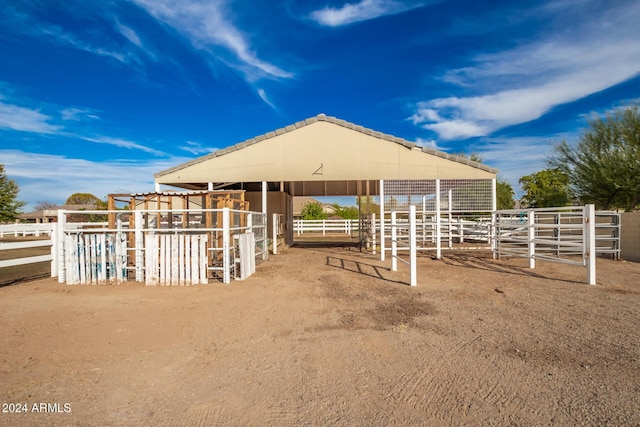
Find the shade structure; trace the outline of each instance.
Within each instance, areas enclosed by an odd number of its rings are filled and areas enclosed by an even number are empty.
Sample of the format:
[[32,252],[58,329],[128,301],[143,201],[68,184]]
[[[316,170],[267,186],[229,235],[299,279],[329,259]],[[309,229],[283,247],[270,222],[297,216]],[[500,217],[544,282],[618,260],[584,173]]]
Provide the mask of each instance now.
[[196,190],[207,189],[251,189],[252,184],[266,182],[277,185],[292,196],[328,196],[357,194],[356,187],[370,181],[372,194],[379,180],[484,179],[495,179],[497,170],[461,156],[452,155],[427,147],[422,147],[405,139],[375,131],[337,118],[321,114],[316,116],[256,137],[160,172],[155,175],[156,184]]

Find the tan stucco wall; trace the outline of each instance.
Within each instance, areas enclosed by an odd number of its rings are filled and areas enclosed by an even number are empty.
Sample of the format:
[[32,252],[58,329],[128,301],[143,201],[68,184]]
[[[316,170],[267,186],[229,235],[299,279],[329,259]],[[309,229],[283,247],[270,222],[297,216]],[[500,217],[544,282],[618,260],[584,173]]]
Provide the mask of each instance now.
[[621,213],[621,258],[630,261],[640,262],[640,212]]
[[419,147],[412,148],[325,121],[318,121],[311,124],[227,153],[223,155],[206,159],[156,177],[156,182],[163,184],[199,182],[249,182],[272,181],[324,181],[398,179],[448,179],[455,178],[488,179],[496,178],[494,173],[422,151]]
[[[267,206],[268,234],[269,238],[272,238],[273,216],[274,213],[283,214],[287,220],[285,224],[285,240],[286,244],[291,245],[293,242],[293,236],[292,207],[292,197],[283,192],[267,192]],[[262,212],[262,192],[245,192],[245,200],[249,201],[250,205],[250,210],[256,212]]]

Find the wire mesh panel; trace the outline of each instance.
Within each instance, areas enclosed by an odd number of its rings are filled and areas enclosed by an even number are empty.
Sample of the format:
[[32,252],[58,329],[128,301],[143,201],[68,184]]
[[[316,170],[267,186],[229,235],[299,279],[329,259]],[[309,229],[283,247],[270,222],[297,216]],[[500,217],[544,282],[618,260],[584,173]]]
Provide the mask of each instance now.
[[418,215],[417,232],[417,240],[421,250],[437,249],[438,256],[441,248],[478,249],[489,249],[491,214],[494,204],[494,179],[442,179],[440,180],[384,180],[384,199],[385,221],[388,221],[390,211],[408,212],[410,206],[415,206]]
[[[491,212],[493,207],[493,179],[441,179],[439,185],[440,211],[469,212]],[[436,195],[438,185],[435,180],[384,180],[384,196],[385,210],[389,211],[396,210],[408,210],[409,205],[415,205],[418,211],[435,211],[437,199]]]

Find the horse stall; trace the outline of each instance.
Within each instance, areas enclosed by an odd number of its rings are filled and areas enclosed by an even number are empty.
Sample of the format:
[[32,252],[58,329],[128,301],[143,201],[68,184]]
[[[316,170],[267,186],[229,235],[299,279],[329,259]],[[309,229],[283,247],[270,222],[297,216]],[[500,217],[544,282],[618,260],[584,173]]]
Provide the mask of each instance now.
[[213,280],[229,283],[233,279],[243,280],[254,272],[256,264],[268,258],[267,222],[265,213],[251,212],[243,191],[193,191],[189,192],[164,192],[109,195],[107,211],[60,211],[58,218],[58,281],[69,284],[86,284],[119,283],[132,279],[150,285],[190,285],[203,284]]

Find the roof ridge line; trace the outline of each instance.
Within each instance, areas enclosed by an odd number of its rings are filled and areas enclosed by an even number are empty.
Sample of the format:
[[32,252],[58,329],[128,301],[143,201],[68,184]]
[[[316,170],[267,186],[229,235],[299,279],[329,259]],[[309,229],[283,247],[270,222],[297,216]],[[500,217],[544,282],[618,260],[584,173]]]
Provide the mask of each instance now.
[[430,147],[424,147],[400,137],[378,131],[332,116],[327,116],[324,112],[295,123],[245,140],[241,142],[199,157],[179,165],[154,174],[154,177],[159,177],[177,171],[213,158],[239,150],[245,147],[304,127],[316,122],[321,121],[332,123],[367,135],[397,143],[410,149],[419,148],[423,152],[478,168],[493,173],[497,173],[497,169],[488,166],[478,162],[473,161],[466,157],[447,153]]

